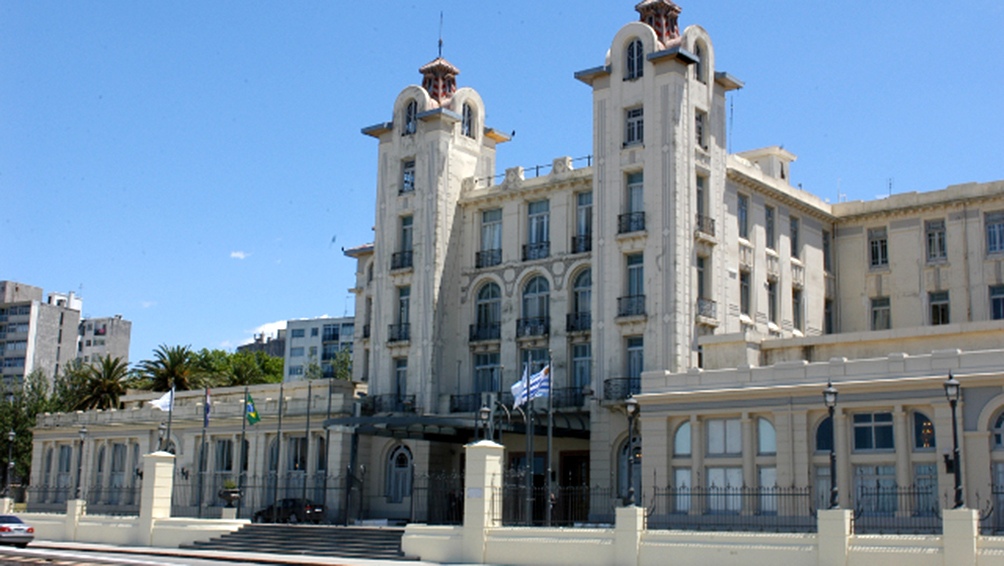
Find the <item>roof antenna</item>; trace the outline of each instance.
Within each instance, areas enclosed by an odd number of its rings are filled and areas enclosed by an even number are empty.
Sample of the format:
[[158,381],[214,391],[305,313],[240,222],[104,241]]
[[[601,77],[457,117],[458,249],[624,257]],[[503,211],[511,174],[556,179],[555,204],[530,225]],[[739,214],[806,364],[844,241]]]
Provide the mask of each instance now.
[[438,45],[439,58],[442,58],[443,42],[442,36],[443,24],[443,11],[441,11],[440,16],[439,36]]

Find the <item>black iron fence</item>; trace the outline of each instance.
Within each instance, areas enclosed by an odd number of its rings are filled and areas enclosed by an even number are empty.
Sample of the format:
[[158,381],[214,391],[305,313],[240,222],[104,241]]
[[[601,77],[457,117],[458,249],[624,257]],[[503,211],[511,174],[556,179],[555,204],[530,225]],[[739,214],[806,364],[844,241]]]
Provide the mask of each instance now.
[[489,340],[500,340],[501,331],[501,323],[497,322],[490,323],[470,324],[469,331],[469,342],[475,342]]
[[632,295],[617,298],[618,312],[617,316],[622,317],[646,315],[645,302],[645,295]]
[[464,503],[464,476],[458,473],[439,473],[416,476],[413,481],[411,500],[411,522],[423,523],[433,525],[459,525],[463,523]]
[[645,230],[645,214],[642,210],[641,212],[633,212],[621,214],[618,217],[618,233],[621,234]]
[[782,532],[814,532],[817,528],[816,515],[811,488],[749,487],[668,487],[655,489],[649,510],[648,527],[654,529]]
[[500,519],[504,526],[538,526],[549,525],[563,527],[580,527],[614,523],[615,508],[621,504],[612,489],[595,486],[555,486],[550,490],[543,484],[544,474],[535,474],[532,486],[528,487],[524,470],[510,470],[503,473],[501,489],[496,490],[492,504],[495,511],[501,513]]
[[640,377],[622,377],[620,378],[609,378],[604,381],[604,399],[610,401],[624,400],[633,395],[640,393]]
[[986,535],[1000,536],[1004,535],[1004,486],[992,486],[991,496],[990,501],[980,500],[980,526],[981,534]]
[[482,268],[489,267],[501,264],[502,260],[502,249],[490,249],[476,252],[475,259],[475,268]]
[[941,510],[937,494],[933,486],[883,486],[869,487],[859,486],[854,495],[854,532],[861,534],[937,534],[942,532]]
[[[323,506],[324,511],[317,520],[321,522],[342,524],[345,520],[344,510],[347,503],[358,509],[358,497],[353,501],[346,501],[347,480],[344,475],[309,474],[303,473],[253,475],[240,478],[233,474],[209,472],[201,473],[177,472],[175,476],[172,498],[172,517],[190,517],[219,518],[222,514],[222,509],[229,506],[236,507],[237,517],[258,522],[270,522],[274,519],[269,512],[277,502],[287,499],[305,499],[312,504]],[[223,494],[233,489],[239,490],[240,498],[231,502]]]

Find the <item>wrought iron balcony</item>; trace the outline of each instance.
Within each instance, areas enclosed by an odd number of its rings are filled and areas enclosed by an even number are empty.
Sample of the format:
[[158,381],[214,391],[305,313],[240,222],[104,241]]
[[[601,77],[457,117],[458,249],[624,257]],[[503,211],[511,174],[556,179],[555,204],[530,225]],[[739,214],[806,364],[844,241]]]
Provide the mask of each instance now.
[[415,395],[387,394],[382,395],[377,395],[369,396],[368,399],[372,399],[372,409],[373,413],[415,413]]
[[470,394],[456,394],[450,396],[450,407],[449,409],[451,413],[470,413],[478,411],[482,405],[482,393],[472,393]]
[[697,316],[712,319],[717,319],[717,305],[715,301],[702,298],[697,298]]
[[695,228],[696,232],[709,236],[713,238],[715,235],[715,220],[709,216],[698,214],[696,216],[696,223]]
[[401,323],[399,324],[391,324],[388,328],[388,342],[408,341],[410,338],[410,323]]
[[618,316],[623,317],[644,315],[646,314],[645,305],[645,295],[631,295],[633,296],[618,297]]
[[591,312],[585,312],[571,313],[567,315],[566,330],[568,332],[574,332],[591,331]]
[[620,214],[618,218],[618,233],[621,234],[645,230],[645,214],[642,210],[641,212],[633,212]]
[[550,249],[549,242],[540,242],[523,245],[523,260],[528,261],[547,258],[549,255]]
[[497,322],[492,323],[472,324],[469,329],[469,341],[473,342],[491,340],[499,340],[501,324]]
[[490,249],[476,252],[475,261],[475,268],[483,268],[490,267],[501,264],[502,260],[502,249]]
[[549,317],[535,317],[531,318],[525,318],[517,319],[516,333],[517,337],[526,337],[549,336],[549,331],[550,321]]
[[560,388],[552,389],[552,407],[557,408],[576,408],[585,406],[585,395],[583,387],[571,387],[569,388]]
[[583,253],[590,252],[592,248],[592,235],[590,234],[574,236],[573,235],[571,243],[571,253]]
[[392,254],[391,265],[391,270],[410,268],[413,266],[413,252],[410,250],[397,252]]
[[623,377],[621,378],[609,378],[604,381],[604,399],[610,401],[624,400],[633,395],[640,394],[640,377]]

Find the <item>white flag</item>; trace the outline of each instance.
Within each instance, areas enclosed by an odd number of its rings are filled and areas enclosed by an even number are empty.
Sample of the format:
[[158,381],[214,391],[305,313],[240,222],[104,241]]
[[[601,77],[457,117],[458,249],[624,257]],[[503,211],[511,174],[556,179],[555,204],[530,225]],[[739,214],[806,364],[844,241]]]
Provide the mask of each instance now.
[[517,408],[527,401],[526,381],[529,382],[528,368],[529,367],[525,366],[523,377],[519,380],[510,388],[514,399],[514,408]]
[[174,389],[172,389],[159,398],[148,402],[150,404],[154,407],[162,411],[169,412],[172,410],[173,406]]

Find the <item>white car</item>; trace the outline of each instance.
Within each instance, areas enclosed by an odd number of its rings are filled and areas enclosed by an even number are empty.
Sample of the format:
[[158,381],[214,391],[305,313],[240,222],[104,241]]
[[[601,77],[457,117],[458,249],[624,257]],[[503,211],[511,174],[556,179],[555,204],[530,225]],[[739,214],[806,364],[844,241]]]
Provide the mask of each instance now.
[[0,515],[0,544],[5,544],[14,545],[21,548],[25,547],[34,540],[34,528],[24,523],[17,517],[13,515]]

